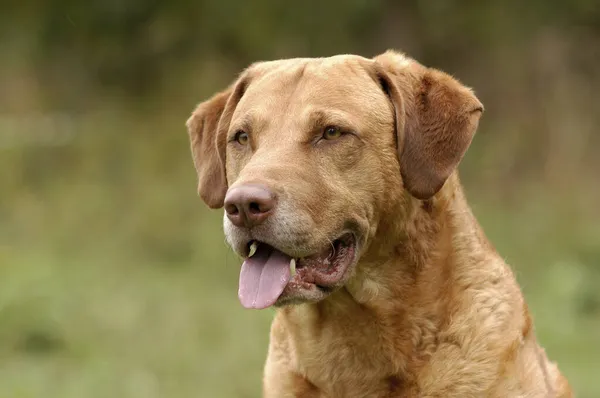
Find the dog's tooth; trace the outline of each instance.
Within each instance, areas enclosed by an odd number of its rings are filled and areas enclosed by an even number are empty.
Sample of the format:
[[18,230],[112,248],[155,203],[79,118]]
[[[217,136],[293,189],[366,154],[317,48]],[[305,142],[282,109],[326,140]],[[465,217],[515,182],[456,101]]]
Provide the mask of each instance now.
[[290,261],[290,267],[291,277],[295,276],[296,272],[296,259],[294,258],[293,257]]
[[248,257],[251,257],[256,253],[258,244],[257,243],[256,241],[253,241],[250,246],[250,248],[249,252]]

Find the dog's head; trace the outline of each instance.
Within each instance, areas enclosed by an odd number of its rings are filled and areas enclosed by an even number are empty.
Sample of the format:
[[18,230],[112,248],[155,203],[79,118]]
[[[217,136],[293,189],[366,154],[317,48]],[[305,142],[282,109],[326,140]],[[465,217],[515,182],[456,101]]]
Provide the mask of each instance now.
[[454,171],[470,144],[483,107],[471,91],[446,74],[426,67],[398,53],[388,52],[373,59],[347,55],[316,59],[294,59],[258,63],[251,66],[227,89],[197,107],[187,122],[195,167],[198,173],[200,197],[212,208],[225,207],[224,227],[227,240],[235,252],[245,258],[240,275],[239,296],[243,305],[252,308],[320,300],[349,281],[355,266],[377,233],[382,220],[390,217],[408,195],[423,201],[435,195]]

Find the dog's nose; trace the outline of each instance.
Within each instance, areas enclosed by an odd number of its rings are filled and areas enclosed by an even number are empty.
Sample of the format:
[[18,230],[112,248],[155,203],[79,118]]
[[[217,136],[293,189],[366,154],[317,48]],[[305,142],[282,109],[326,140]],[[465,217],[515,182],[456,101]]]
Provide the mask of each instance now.
[[276,203],[275,195],[267,188],[261,185],[248,184],[239,186],[232,189],[227,192],[224,202],[224,206],[227,216],[233,224],[240,227],[244,226],[248,228],[258,225],[265,221],[272,212]]

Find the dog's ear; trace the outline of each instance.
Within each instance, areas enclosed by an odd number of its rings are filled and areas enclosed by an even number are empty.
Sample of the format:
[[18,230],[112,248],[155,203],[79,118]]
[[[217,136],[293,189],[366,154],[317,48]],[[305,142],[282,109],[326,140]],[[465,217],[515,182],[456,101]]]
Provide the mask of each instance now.
[[419,199],[428,199],[437,193],[451,174],[456,168],[470,145],[484,107],[471,90],[450,76],[440,71],[425,67],[401,54],[389,51],[374,59],[377,77],[393,103],[396,115],[398,150],[402,177],[405,188],[410,194]]
[[225,162],[226,138],[232,116],[236,106],[242,96],[247,84],[247,79],[241,78],[238,82],[204,102],[200,103],[186,122],[191,146],[193,160],[198,176],[198,194],[209,207],[214,209],[222,207],[224,199],[228,186],[226,177]]

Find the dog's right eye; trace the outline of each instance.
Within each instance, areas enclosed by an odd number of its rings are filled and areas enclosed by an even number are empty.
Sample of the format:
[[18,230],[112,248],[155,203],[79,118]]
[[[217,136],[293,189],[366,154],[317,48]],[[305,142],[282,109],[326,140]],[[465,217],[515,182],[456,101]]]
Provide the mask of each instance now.
[[241,145],[245,145],[248,143],[249,139],[248,134],[245,132],[241,130],[238,130],[234,138],[234,142],[235,141]]

